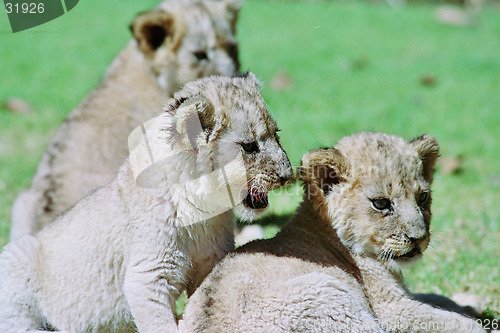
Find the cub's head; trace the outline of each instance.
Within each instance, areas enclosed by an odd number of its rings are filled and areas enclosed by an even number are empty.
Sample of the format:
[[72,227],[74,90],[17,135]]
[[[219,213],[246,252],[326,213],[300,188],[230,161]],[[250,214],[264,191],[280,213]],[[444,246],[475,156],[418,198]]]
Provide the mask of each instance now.
[[[277,125],[270,115],[267,106],[260,93],[260,83],[252,72],[235,77],[214,76],[187,83],[182,90],[176,93],[166,107],[166,113],[171,115],[172,120],[168,132],[173,133],[170,138],[172,146],[182,141],[184,146],[192,147],[192,169],[196,170],[191,177],[198,177],[220,171],[217,177],[225,182],[234,199],[234,204],[241,217],[245,219],[253,219],[268,207],[268,192],[286,183],[292,176],[291,164],[279,141]],[[223,197],[227,198],[228,194],[224,186]],[[207,190],[213,192],[213,186]]]
[[435,162],[439,152],[438,142],[433,137],[423,136],[409,142],[399,137],[378,133],[360,133],[341,140],[335,148],[315,150],[303,156],[301,172],[306,185],[306,200],[310,200],[321,213],[331,221],[344,245],[354,254],[372,256],[385,260],[395,259],[399,262],[407,261],[420,255],[428,246],[430,238],[429,228],[431,217],[431,186]]
[[139,15],[130,26],[138,47],[148,61],[153,73],[157,78],[159,85],[167,91],[172,92],[177,90],[187,82],[210,75],[232,75],[239,70],[238,49],[235,33],[236,20],[240,4],[238,0],[223,0],[219,1],[201,0],[166,0],[156,9]]

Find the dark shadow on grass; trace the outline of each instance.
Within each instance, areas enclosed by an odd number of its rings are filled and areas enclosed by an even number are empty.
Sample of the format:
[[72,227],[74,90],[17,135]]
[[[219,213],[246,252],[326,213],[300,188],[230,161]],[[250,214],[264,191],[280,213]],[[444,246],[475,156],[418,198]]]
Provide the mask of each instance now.
[[[257,220],[250,224],[256,224],[263,226],[274,225],[275,225],[281,228],[290,218],[292,216],[292,212],[288,214],[279,215],[275,214],[269,214],[260,219]],[[237,225],[241,228],[249,224],[250,223],[238,220]]]
[[496,323],[500,320],[499,313],[490,309],[484,310],[478,313],[473,307],[467,305],[463,306],[458,304],[452,300],[444,296],[433,294],[414,294],[413,296],[418,300],[434,307],[457,313],[474,319],[483,326],[484,329],[489,329],[494,328],[495,323]]

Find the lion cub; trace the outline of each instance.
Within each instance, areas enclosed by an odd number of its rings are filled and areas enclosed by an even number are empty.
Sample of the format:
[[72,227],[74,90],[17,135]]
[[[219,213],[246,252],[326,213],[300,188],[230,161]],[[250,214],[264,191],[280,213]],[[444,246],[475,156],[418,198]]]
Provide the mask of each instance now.
[[167,99],[185,83],[209,75],[234,75],[238,70],[239,66],[235,33],[235,26],[239,5],[237,0],[210,1],[182,0],[168,0],[161,3],[157,9],[139,15],[131,25],[134,38],[111,64],[101,84],[83,100],[79,106],[68,115],[45,152],[29,189],[21,193],[15,202],[12,213],[11,241],[25,234],[35,234],[44,226],[91,191],[111,181],[128,155],[127,138],[131,131],[143,122],[156,116]]
[[302,160],[301,174],[305,184],[305,195],[302,203],[295,214],[277,236],[272,239],[252,242],[230,254],[218,264],[190,299],[180,326],[181,331],[192,332],[390,332],[428,331],[467,332],[482,331],[473,320],[455,313],[435,308],[415,300],[405,287],[399,265],[420,256],[429,244],[431,212],[431,186],[434,164],[438,155],[438,143],[433,137],[424,136],[408,142],[399,137],[376,133],[361,133],[341,140],[335,148],[315,150],[305,155]]
[[[283,184],[292,174],[291,165],[277,138],[277,128],[260,93],[260,84],[251,72],[239,77],[210,77],[189,83],[169,101],[164,112],[154,120],[138,127],[138,133],[145,133],[132,147],[131,157],[123,164],[114,180],[81,200],[71,209],[41,231],[36,237],[27,235],[6,246],[0,257],[0,333],[17,332],[29,330],[65,330],[73,332],[133,331],[157,333],[177,331],[174,307],[180,292],[185,289],[191,294],[218,260],[234,247],[232,203],[244,218],[252,219],[268,207],[267,192]],[[149,165],[146,161],[149,157],[157,161]]]

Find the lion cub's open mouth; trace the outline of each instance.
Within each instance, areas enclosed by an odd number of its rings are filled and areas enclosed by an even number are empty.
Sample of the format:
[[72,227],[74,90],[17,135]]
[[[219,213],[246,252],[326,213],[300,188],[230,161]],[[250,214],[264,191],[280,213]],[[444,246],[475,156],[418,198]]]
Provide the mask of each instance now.
[[268,205],[268,197],[267,192],[260,191],[256,189],[251,189],[247,195],[244,200],[244,204],[248,207],[252,209],[262,209],[267,207]]

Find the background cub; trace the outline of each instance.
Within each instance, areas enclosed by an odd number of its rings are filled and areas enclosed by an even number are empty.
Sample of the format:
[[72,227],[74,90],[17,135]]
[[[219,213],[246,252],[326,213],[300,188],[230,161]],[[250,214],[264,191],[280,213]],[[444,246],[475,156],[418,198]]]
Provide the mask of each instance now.
[[236,0],[212,1],[180,0],[169,0],[161,3],[157,9],[139,15],[131,26],[134,38],[111,64],[101,84],[83,100],[79,106],[69,114],[59,129],[41,160],[30,188],[19,195],[13,207],[12,215],[11,240],[25,234],[33,234],[92,190],[111,181],[127,156],[127,137],[135,127],[156,115],[168,98],[185,83],[206,76],[216,74],[233,75],[239,67],[235,30],[236,19],[239,6]]
[[[285,182],[292,174],[291,165],[277,138],[277,129],[260,94],[259,83],[251,72],[243,77],[211,77],[188,83],[167,105],[165,111],[156,120],[141,127],[151,140],[138,142],[115,179],[83,199],[35,236],[27,235],[7,245],[0,257],[0,332],[13,332],[46,329],[67,330],[73,332],[133,331],[146,332],[175,332],[177,328],[173,310],[180,291],[187,289],[191,294],[217,261],[233,248],[233,234],[234,214],[224,202],[233,202],[243,217],[252,218],[264,211],[268,204],[267,193]],[[164,153],[155,163],[144,169],[136,167],[141,161],[140,151],[145,145],[153,152]],[[138,183],[146,184],[148,188],[136,185],[136,176]]]
[[216,266],[189,301],[180,328],[185,332],[291,332],[384,332],[432,331],[463,332],[482,331],[473,320],[455,313],[442,310],[415,300],[405,287],[398,264],[418,257],[426,249],[430,237],[431,201],[430,190],[434,164],[438,155],[438,144],[433,137],[423,136],[410,142],[398,137],[377,133],[361,133],[341,140],[335,148],[315,150],[303,156],[301,172],[305,183],[305,193],[303,201],[295,214],[274,239],[251,242],[230,254]]

